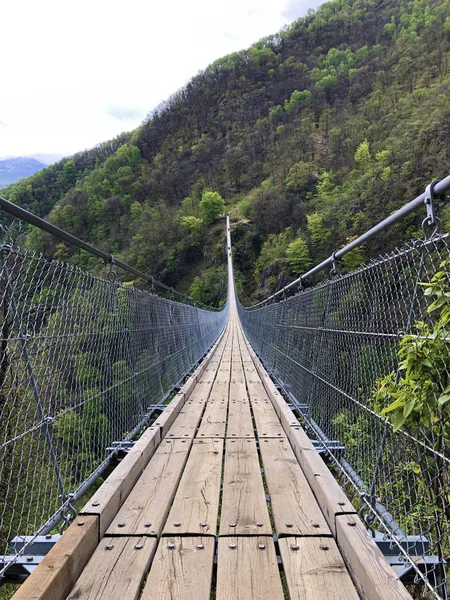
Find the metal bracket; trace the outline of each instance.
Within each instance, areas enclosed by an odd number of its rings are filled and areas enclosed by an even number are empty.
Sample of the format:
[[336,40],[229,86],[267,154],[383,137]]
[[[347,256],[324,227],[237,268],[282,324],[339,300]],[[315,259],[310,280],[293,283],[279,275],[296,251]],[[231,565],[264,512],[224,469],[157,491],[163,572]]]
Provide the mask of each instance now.
[[[16,583],[23,582],[31,574],[60,538],[61,534],[48,534],[35,537],[33,536],[15,536],[9,545],[13,554],[0,557],[0,568],[10,564],[11,565],[6,572],[4,578],[0,583]],[[23,550],[23,554],[17,557],[17,553]]]
[[[440,220],[436,213],[436,209],[434,192],[434,188],[440,180],[437,180],[427,185],[425,192],[424,202],[426,209],[427,214],[426,218],[422,221],[422,227],[424,234],[426,238],[431,237],[438,231],[438,227]],[[434,225],[435,228],[429,236],[426,230],[426,227],[433,227]]]

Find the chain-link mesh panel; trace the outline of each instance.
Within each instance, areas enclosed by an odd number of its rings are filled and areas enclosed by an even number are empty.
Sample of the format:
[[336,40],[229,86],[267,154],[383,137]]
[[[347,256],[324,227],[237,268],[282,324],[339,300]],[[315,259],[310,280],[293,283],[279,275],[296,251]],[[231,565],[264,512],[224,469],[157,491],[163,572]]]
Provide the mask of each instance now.
[[34,535],[43,525],[69,505],[71,497],[101,465],[105,465],[113,453],[112,444],[132,438],[138,430],[148,422],[152,411],[189,372],[215,342],[225,324],[228,310],[208,311],[112,281],[101,279],[68,264],[47,261],[4,245],[0,250],[0,301],[1,323],[0,379],[0,556],[9,553],[8,544],[15,535]]
[[425,597],[448,598],[446,561],[450,556],[450,498],[449,475],[450,427],[450,252],[447,236],[435,236],[426,242],[415,242],[354,272],[331,279],[277,303],[239,310],[246,335],[268,370],[282,385],[303,416],[309,432],[325,450],[357,508],[361,508],[367,524],[385,533],[372,533],[391,557],[391,562],[406,582],[416,586],[416,593]]

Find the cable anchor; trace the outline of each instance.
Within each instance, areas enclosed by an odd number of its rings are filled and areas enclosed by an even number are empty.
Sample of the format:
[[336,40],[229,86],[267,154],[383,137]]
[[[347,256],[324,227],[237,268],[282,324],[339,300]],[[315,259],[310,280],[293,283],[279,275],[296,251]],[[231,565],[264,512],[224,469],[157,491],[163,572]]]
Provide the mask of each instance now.
[[333,252],[331,256],[331,260],[332,266],[330,270],[330,276],[333,277],[339,274],[339,270],[337,266],[336,252],[337,251]]
[[[437,180],[427,185],[425,192],[424,202],[426,209],[427,215],[422,223],[422,228],[424,235],[425,239],[430,239],[438,233],[440,220],[436,213],[435,197],[434,192],[434,188],[440,180]],[[428,229],[434,227],[430,232]]]
[[114,268],[115,264],[115,259],[113,254],[110,255],[109,267],[108,278],[111,283],[115,283],[117,275],[117,274]]

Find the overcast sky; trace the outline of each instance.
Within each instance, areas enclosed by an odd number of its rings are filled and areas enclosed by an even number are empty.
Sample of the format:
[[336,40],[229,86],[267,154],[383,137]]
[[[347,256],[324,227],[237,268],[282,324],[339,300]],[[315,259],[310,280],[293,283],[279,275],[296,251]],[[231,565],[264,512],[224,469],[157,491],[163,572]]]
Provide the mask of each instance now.
[[67,155],[91,147],[120,133],[135,128],[154,107],[183,85],[200,70],[221,56],[247,47],[262,37],[273,33],[320,4],[320,0],[155,0],[81,0],[75,3],[65,0],[4,0],[2,4],[0,46],[0,157],[32,155],[38,153]]

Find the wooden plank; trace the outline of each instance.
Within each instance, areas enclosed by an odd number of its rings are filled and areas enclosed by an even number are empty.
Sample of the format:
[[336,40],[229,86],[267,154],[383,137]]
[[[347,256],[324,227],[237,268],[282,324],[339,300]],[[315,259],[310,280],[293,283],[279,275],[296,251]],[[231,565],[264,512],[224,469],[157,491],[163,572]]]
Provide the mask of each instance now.
[[218,547],[218,562],[216,600],[283,600],[284,596],[273,541],[270,536],[258,536],[254,537],[233,537],[219,538]]
[[300,467],[288,441],[284,438],[283,440],[273,439],[265,439],[260,442],[260,450],[264,467],[264,471],[271,500],[272,512],[275,523],[276,532],[278,536],[290,536],[294,535],[305,536],[331,535],[331,532],[323,515],[316,501],[306,478]]
[[81,515],[99,515],[99,538],[103,537],[112,520],[129,494],[160,442],[160,427],[150,427],[144,433],[132,449],[112,472],[106,480],[94,494],[80,512]]
[[107,535],[135,536],[152,535],[159,535],[161,532],[191,447],[191,440],[179,439],[163,440],[161,444],[113,521],[107,531]]
[[173,502],[163,533],[165,535],[195,534],[206,535],[216,535],[223,451],[223,439],[194,440],[190,455]]
[[332,538],[311,538],[300,537],[296,538],[284,538],[279,540],[279,547],[286,576],[291,600],[343,600],[355,600],[359,598],[336,544]]
[[411,597],[390,566],[360,520],[356,515],[341,515],[336,517],[336,532],[338,546],[361,595],[364,600],[411,600]]
[[288,428],[287,435],[295,455],[300,464],[317,501],[334,536],[337,528],[335,521],[337,515],[342,514],[356,514],[356,511],[347,497],[314,447],[303,429],[299,426]]
[[271,403],[265,394],[256,398],[251,389],[251,383],[249,386],[251,402],[258,438],[280,438],[285,437],[285,432]]
[[227,439],[226,443],[222,506],[220,525],[220,535],[271,535],[272,531],[267,506],[255,440],[239,439]]
[[246,386],[245,377],[239,349],[238,355],[232,359],[231,376],[229,396],[229,407],[227,429],[227,437],[232,438],[244,437],[253,438],[254,434],[253,423],[250,410],[250,406]]
[[227,438],[254,438],[253,422],[251,417],[249,401],[243,400],[231,400],[230,397],[229,404],[227,431]]
[[197,435],[198,438],[219,437],[224,438],[225,434],[228,405],[228,399],[227,392],[224,390],[222,394],[215,394],[215,400],[209,400],[202,418]]
[[213,537],[174,537],[172,538],[161,538],[141,599],[142,600],[210,600],[215,541]]
[[195,402],[195,401],[183,407],[182,411],[179,413],[172,426],[166,434],[166,439],[172,439],[181,438],[188,439],[194,437],[202,415],[206,401],[201,401]]
[[13,597],[16,600],[65,600],[90,558],[98,544],[98,516],[85,516],[74,521],[37,567],[20,587]]
[[161,437],[164,438],[167,432],[172,425],[186,401],[186,395],[184,392],[180,392],[174,396],[174,397],[164,410],[155,421],[153,425],[161,428]]
[[113,538],[109,537],[103,539],[67,599],[68,600],[116,600],[122,598],[129,600],[136,600],[139,596],[144,578],[148,570],[157,545],[157,539],[148,537],[138,538]]

